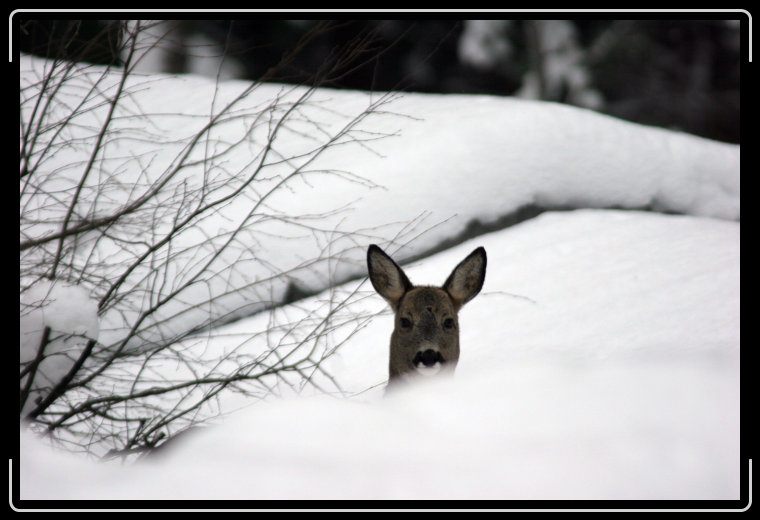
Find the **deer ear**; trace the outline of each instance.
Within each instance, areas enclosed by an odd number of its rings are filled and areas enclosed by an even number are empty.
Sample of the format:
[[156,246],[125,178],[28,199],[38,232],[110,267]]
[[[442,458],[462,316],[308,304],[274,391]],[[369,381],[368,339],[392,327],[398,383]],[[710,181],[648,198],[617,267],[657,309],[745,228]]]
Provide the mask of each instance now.
[[411,283],[401,268],[381,249],[374,244],[369,246],[367,254],[367,262],[369,277],[372,284],[375,289],[383,298],[387,300],[393,309],[397,309],[399,303],[404,294],[413,287]]
[[461,307],[477,295],[480,291],[484,283],[487,260],[485,249],[480,247],[475,250],[456,266],[442,287],[450,296],[457,307]]

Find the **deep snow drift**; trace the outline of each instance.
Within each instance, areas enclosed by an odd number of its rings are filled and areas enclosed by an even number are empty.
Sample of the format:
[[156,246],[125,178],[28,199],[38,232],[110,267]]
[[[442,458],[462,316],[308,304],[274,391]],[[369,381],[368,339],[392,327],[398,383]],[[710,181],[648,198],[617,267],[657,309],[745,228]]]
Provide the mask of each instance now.
[[[289,282],[306,292],[319,291],[331,284],[364,275],[364,250],[369,243],[392,244],[391,252],[402,261],[425,253],[465,231],[473,221],[489,224],[528,206],[542,208],[643,208],[726,219],[740,218],[739,146],[626,122],[572,106],[491,96],[370,93],[321,89],[308,96],[302,87],[262,84],[245,93],[250,84],[242,81],[215,82],[206,78],[132,75],[127,81],[128,97],[116,109],[110,128],[114,137],[103,145],[105,158],[84,186],[119,183],[126,192],[167,173],[214,114],[225,113],[189,156],[201,163],[184,168],[179,175],[191,187],[205,177],[232,190],[262,162],[256,185],[172,241],[174,269],[189,279],[212,236],[218,245],[244,220],[249,226],[208,269],[217,276],[203,276],[177,298],[189,302],[220,298],[213,303],[162,324],[179,309],[169,303],[147,318],[160,325],[141,334],[170,336],[190,323],[203,323],[243,307],[249,314],[265,305],[254,302],[283,301]],[[120,76],[92,66],[72,79],[51,110],[52,117],[65,118],[86,92],[92,95],[67,130],[70,138],[91,142],[109,107],[102,101],[114,92]],[[56,193],[79,182],[91,149],[63,144],[40,165],[41,171],[55,171]],[[102,316],[100,341],[108,345],[122,338],[136,314],[126,305]],[[67,210],[27,187],[21,201],[25,214],[41,220],[51,212]],[[118,267],[118,246],[102,239],[95,245],[79,244],[79,257]],[[20,66],[24,100],[33,95],[48,62],[24,56]],[[109,197],[81,197],[79,214],[108,212],[121,198],[109,191]],[[296,169],[301,172],[269,196],[264,209],[251,214],[252,203]],[[26,240],[57,230],[35,222],[22,228]],[[155,276],[137,268],[129,280],[152,280]],[[269,141],[276,154],[263,160],[260,154]],[[288,272],[261,287],[250,282]],[[31,118],[33,103],[25,103],[21,119]],[[218,167],[206,169],[204,158],[213,155]],[[38,147],[43,147],[50,134],[40,137]],[[312,230],[289,222],[298,219]],[[140,233],[124,240],[142,240]]]
[[[528,205],[544,208],[647,208],[686,215],[595,209],[549,212],[514,227],[484,235],[404,267],[413,282],[439,284],[474,247],[485,246],[489,258],[484,290],[460,312],[462,355],[454,379],[423,384],[382,399],[392,321],[389,313],[365,324],[323,365],[349,397],[311,396],[273,400],[234,412],[223,424],[192,434],[162,458],[128,467],[88,462],[69,454],[54,453],[27,433],[21,435],[20,498],[273,498],[716,499],[739,499],[739,147],[630,123],[568,106],[485,96],[394,95],[323,154],[314,151],[382,95],[319,89],[303,104],[275,142],[279,156],[263,169],[261,191],[278,182],[293,168],[309,169],[266,201],[271,215],[306,216],[346,208],[319,221],[324,236],[265,220],[218,261],[225,276],[182,294],[185,303],[227,292],[226,299],[161,326],[178,330],[252,299],[252,294],[233,290],[249,280],[290,269],[320,255],[332,231],[331,259],[292,272],[303,288],[318,292],[334,281],[365,275],[366,245],[376,241],[399,261],[422,254],[463,231],[473,221],[494,222]],[[105,147],[114,159],[101,163],[98,182],[129,183],[160,175],[209,117],[246,87],[242,82],[216,83],[196,77],[134,76],[132,95],[114,123],[114,140]],[[283,85],[261,85],[238,103],[196,158],[212,148],[224,158],[216,180],[244,177],[281,108],[265,112],[275,98],[284,108],[303,92]],[[248,215],[252,195],[231,203],[178,239],[175,272],[188,276],[197,241],[222,236]],[[86,148],[62,147],[40,166],[55,173],[51,193],[77,182]],[[202,349],[211,356],[237,346],[231,342],[268,330],[268,315],[259,314],[228,325]],[[122,336],[129,312],[102,315],[97,326],[75,326],[70,332],[109,344]],[[339,291],[361,291],[350,312],[371,314],[386,307],[365,279],[346,283]],[[80,254],[110,270],[118,268],[119,255],[102,240],[91,251],[84,240]],[[66,208],[22,194],[22,208],[39,218]],[[95,96],[73,132],[87,141],[87,131],[103,113]],[[21,64],[21,86],[33,84],[45,63],[25,56]],[[297,316],[323,303],[328,296],[321,293],[280,310]],[[22,230],[22,240],[51,231],[34,222]],[[276,280],[265,296],[282,298],[288,281]],[[117,191],[80,212],[84,215],[120,198]],[[223,405],[231,412],[251,403],[230,395]],[[201,166],[182,171],[187,182],[198,182]],[[107,95],[117,79],[107,75],[98,86]],[[177,312],[168,306],[153,317],[158,321]],[[265,335],[261,334],[245,345],[255,352]],[[73,103],[85,90],[70,89],[65,93]],[[20,344],[26,360],[35,342]],[[138,108],[151,119],[126,117]],[[84,88],[99,76],[81,77]],[[78,292],[83,310],[92,305]],[[297,157],[288,167],[280,158]]]
[[[340,499],[739,499],[739,223],[646,213],[590,210],[547,214],[507,230],[483,236],[405,269],[413,281],[439,283],[455,263],[477,245],[484,245],[490,256],[484,291],[461,311],[462,356],[454,379],[424,383],[383,398],[380,386],[353,398],[305,397],[264,403],[233,413],[225,423],[190,435],[157,461],[125,468],[76,460],[73,455],[52,454],[27,434],[22,435],[21,498]],[[361,391],[387,378],[387,344],[392,325],[389,317],[375,320],[330,360],[329,369],[348,390]],[[253,331],[267,323],[263,315],[228,326],[224,332]],[[385,306],[379,296],[363,301],[362,305]],[[242,404],[230,399],[231,409]]]

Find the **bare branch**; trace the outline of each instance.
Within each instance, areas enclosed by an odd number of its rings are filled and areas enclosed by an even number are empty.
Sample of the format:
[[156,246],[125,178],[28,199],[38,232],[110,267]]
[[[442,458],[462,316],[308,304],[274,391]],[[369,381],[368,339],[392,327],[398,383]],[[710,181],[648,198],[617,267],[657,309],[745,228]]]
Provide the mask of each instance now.
[[[255,400],[287,392],[311,391],[343,395],[339,381],[327,366],[332,356],[373,318],[354,307],[365,297],[360,284],[350,291],[330,290],[324,300],[280,310],[286,288],[306,272],[325,287],[332,287],[345,270],[344,256],[372,241],[385,241],[387,230],[343,229],[340,217],[352,204],[312,213],[274,207],[275,198],[301,180],[311,187],[327,177],[368,189],[383,188],[351,171],[321,165],[327,152],[352,143],[374,153],[373,143],[394,134],[372,130],[371,119],[376,113],[387,117],[398,94],[374,95],[355,113],[315,99],[316,87],[327,84],[382,52],[369,32],[333,53],[314,74],[309,86],[264,87],[263,82],[281,78],[299,52],[303,52],[318,35],[337,27],[322,21],[259,80],[230,95],[216,79],[209,107],[189,114],[153,113],[143,108],[149,89],[160,86],[160,80],[135,76],[134,67],[140,59],[138,37],[147,26],[123,23],[122,68],[107,67],[101,70],[61,61],[45,62],[38,77],[22,74],[21,156],[21,294],[45,279],[64,280],[88,289],[102,323],[99,341],[91,339],[66,354],[71,365],[64,375],[45,385],[45,394],[25,417],[62,445],[102,456],[132,456],[157,446],[191,426],[223,413],[222,396],[235,392]],[[277,232],[273,225],[299,240],[314,242],[314,251],[284,266],[259,253]],[[21,407],[39,387],[46,337],[22,370]],[[219,325],[256,312],[261,313],[262,327],[241,336],[227,333]],[[410,223],[393,223],[400,243],[417,234],[426,214]],[[182,132],[164,130],[166,121],[181,121]],[[271,89],[271,98],[253,97]]]

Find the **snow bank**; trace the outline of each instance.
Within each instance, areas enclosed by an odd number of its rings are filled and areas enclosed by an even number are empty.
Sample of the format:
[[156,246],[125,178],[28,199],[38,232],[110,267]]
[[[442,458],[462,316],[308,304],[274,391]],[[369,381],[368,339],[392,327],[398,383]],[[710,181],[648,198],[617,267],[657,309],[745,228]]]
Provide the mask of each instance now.
[[26,435],[22,435],[21,496],[28,499],[282,499],[377,499],[442,500],[475,499],[706,499],[727,500],[739,498],[738,432],[729,425],[738,423],[738,386],[712,366],[668,363],[656,369],[648,364],[607,363],[573,368],[525,362],[424,385],[393,395],[383,402],[360,403],[324,398],[299,399],[259,406],[232,418],[223,427],[207,429],[192,435],[155,461],[124,468],[104,467],[50,454]]
[[[291,282],[303,291],[320,291],[334,282],[364,275],[364,250],[369,243],[392,244],[386,249],[401,261],[426,253],[463,232],[474,221],[490,224],[523,208],[642,208],[738,221],[740,147],[626,122],[587,110],[551,103],[472,95],[390,94],[319,89],[306,99],[279,130],[272,155],[255,186],[174,241],[172,251],[176,280],[191,277],[204,256],[211,257],[209,236],[221,243],[243,221],[248,227],[210,267],[211,276],[202,277],[177,298],[189,304],[224,295],[211,306],[191,310],[162,325],[153,335],[164,337],[244,307],[246,314],[283,299]],[[136,75],[126,85],[131,94],[117,111],[103,161],[88,182],[129,186],[159,178],[212,116],[250,86],[241,80],[216,83],[204,78]],[[251,174],[269,134],[304,89],[265,83],[235,102],[232,110],[189,157],[200,162],[184,169],[177,181],[196,183],[205,175],[230,191]],[[90,152],[86,146],[66,146],[42,163],[40,172],[56,172],[56,183],[76,185]],[[118,78],[95,68],[61,91],[63,103],[52,112],[62,118],[68,106],[76,106],[95,80],[104,94],[112,93]],[[100,124],[107,107],[96,94],[70,130],[72,139],[84,137]],[[93,252],[83,241],[79,251],[82,258],[117,270],[124,257],[102,239]],[[125,308],[105,314],[103,343],[117,342],[134,313]],[[32,95],[45,62],[31,57],[21,57],[21,82],[25,97]],[[82,195],[80,214],[98,213],[130,191],[109,193],[109,198]],[[250,215],[257,198],[297,168],[303,172],[266,200],[266,215]],[[33,204],[21,197],[31,219],[56,211],[54,204]],[[170,303],[148,318],[156,324],[180,311]],[[36,223],[23,230],[26,239],[43,235],[51,230]],[[159,233],[173,221],[169,215],[152,229]],[[154,280],[140,268],[133,273],[134,280]],[[128,241],[145,239],[145,230],[134,230]],[[334,145],[319,153],[318,148],[340,134]],[[208,154],[219,154],[212,162],[200,161]],[[353,122],[372,106],[373,114]],[[30,117],[30,110],[21,110],[22,119]],[[254,285],[273,276],[272,283]]]
[[[58,281],[41,280],[27,290],[20,298],[20,361],[23,367],[35,359],[42,343],[43,333],[47,326],[51,329],[47,342],[44,347],[44,357],[38,366],[22,415],[34,408],[35,400],[45,396],[49,390],[67,374],[90,339],[97,340],[99,333],[99,322],[97,314],[97,302],[92,299],[86,290],[81,287]],[[27,375],[21,381],[21,388],[25,387]]]
[[[710,219],[636,212],[586,210],[545,214],[518,226],[484,236],[404,268],[414,283],[442,283],[452,267],[476,246],[483,245],[490,256],[484,290],[460,312],[462,355],[454,378],[427,382],[383,397],[380,386],[349,399],[313,396],[266,402],[236,412],[221,424],[190,434],[159,458],[129,467],[94,464],[50,451],[23,433],[20,464],[21,498],[336,499],[639,499],[736,500],[739,496],[739,223]],[[360,392],[387,379],[387,347],[392,324],[390,316],[378,318],[355,335],[325,366],[348,392]],[[250,334],[267,326],[267,316],[257,316],[226,327],[206,348],[221,349],[238,332]],[[373,310],[385,304],[379,296],[353,303]],[[299,306],[317,305],[324,294],[299,302]],[[240,407],[241,400],[226,399],[228,410]]]

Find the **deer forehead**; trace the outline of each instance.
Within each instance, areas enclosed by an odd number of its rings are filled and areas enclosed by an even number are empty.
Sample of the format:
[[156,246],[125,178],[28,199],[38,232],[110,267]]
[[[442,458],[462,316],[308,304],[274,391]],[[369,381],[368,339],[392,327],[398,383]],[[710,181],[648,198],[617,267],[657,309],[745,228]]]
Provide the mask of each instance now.
[[401,300],[399,307],[399,312],[410,312],[414,314],[419,314],[425,311],[429,308],[436,314],[446,313],[456,315],[453,302],[447,292],[439,288],[423,286],[424,287],[416,287],[408,291]]

